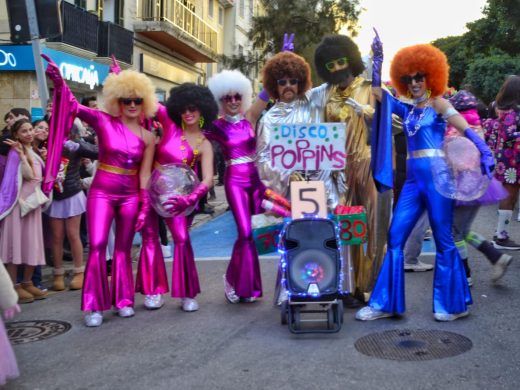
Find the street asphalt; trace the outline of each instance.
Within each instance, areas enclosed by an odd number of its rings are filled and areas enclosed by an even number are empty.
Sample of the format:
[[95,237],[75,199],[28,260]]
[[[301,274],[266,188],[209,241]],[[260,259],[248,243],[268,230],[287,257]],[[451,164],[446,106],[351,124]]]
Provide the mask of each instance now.
[[[126,320],[106,311],[104,324],[98,328],[88,328],[83,325],[79,291],[51,292],[46,300],[24,305],[16,321],[41,320],[56,320],[69,322],[72,326],[69,331],[52,338],[14,346],[22,376],[6,385],[6,389],[68,389],[288,389],[518,389],[520,378],[519,296],[520,284],[520,252],[511,252],[515,258],[503,279],[494,286],[490,280],[491,267],[483,256],[472,248],[469,252],[474,284],[472,292],[474,302],[469,317],[449,323],[435,322],[432,313],[432,272],[406,274],[407,313],[402,318],[364,322],[355,321],[355,309],[345,309],[344,324],[339,333],[294,335],[280,321],[280,310],[272,305],[277,261],[271,258],[261,260],[264,298],[254,303],[229,304],[224,297],[222,278],[228,261],[198,261],[197,265],[203,293],[198,296],[200,311],[185,314],[180,308],[179,302],[166,296],[166,305],[156,312],[144,309],[142,295],[136,297],[135,316]],[[473,344],[471,349],[457,356],[425,361],[400,361],[376,358],[359,353],[354,344],[361,337],[388,330],[436,330],[453,332],[469,338]],[[482,208],[473,227],[490,238],[496,223],[496,206]],[[510,229],[513,238],[520,243],[520,223],[515,220]],[[432,263],[434,256],[424,256],[421,260]]]

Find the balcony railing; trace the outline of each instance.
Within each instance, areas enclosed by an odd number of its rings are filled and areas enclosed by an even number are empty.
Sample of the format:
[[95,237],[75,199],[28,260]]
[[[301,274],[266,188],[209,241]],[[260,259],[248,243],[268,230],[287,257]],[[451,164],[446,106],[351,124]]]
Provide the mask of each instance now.
[[97,54],[98,48],[98,17],[95,15],[88,12],[81,8],[67,2],[63,1],[61,3],[61,10],[63,29],[63,35],[47,40],[50,42],[61,42],[93,52]]
[[98,34],[99,38],[98,52],[98,56],[103,57],[109,57],[113,55],[119,60],[129,64],[132,64],[133,50],[133,32],[111,22],[101,22],[99,25],[99,30]]
[[172,0],[161,2],[154,0],[139,0],[138,5],[138,12],[137,19],[144,21],[166,22],[182,30],[198,43],[215,52],[217,51],[217,39],[218,35],[217,31],[204,21],[184,3],[189,3],[178,0]]

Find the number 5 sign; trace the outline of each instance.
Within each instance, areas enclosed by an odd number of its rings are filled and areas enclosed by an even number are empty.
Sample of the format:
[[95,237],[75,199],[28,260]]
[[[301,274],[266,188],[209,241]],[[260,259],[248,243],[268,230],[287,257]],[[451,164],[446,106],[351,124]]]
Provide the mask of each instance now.
[[296,181],[291,183],[291,204],[292,218],[295,219],[302,218],[307,214],[311,214],[323,218],[327,218],[327,210],[324,181]]

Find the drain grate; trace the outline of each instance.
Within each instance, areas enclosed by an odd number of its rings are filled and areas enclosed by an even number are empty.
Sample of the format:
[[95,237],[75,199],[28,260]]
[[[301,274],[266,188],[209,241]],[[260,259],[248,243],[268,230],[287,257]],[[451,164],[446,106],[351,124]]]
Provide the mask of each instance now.
[[471,340],[464,336],[450,332],[435,330],[406,330],[392,330],[370,334],[357,340],[354,347],[361,353],[366,355],[389,360],[412,361],[423,361],[444,358],[459,355],[473,348]]
[[64,333],[71,329],[71,324],[63,321],[45,320],[37,320],[33,321],[19,321],[6,323],[6,328],[9,339],[12,344],[22,344],[46,339],[54,337]]

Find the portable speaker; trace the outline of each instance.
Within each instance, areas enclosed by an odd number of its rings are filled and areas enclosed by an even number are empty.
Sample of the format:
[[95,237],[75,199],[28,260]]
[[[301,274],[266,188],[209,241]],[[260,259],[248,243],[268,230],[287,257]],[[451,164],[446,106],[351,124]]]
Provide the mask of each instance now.
[[335,225],[333,221],[327,219],[304,218],[291,221],[285,229],[283,240],[285,251],[287,288],[291,294],[316,296],[336,293],[340,287],[341,260],[338,248]]

